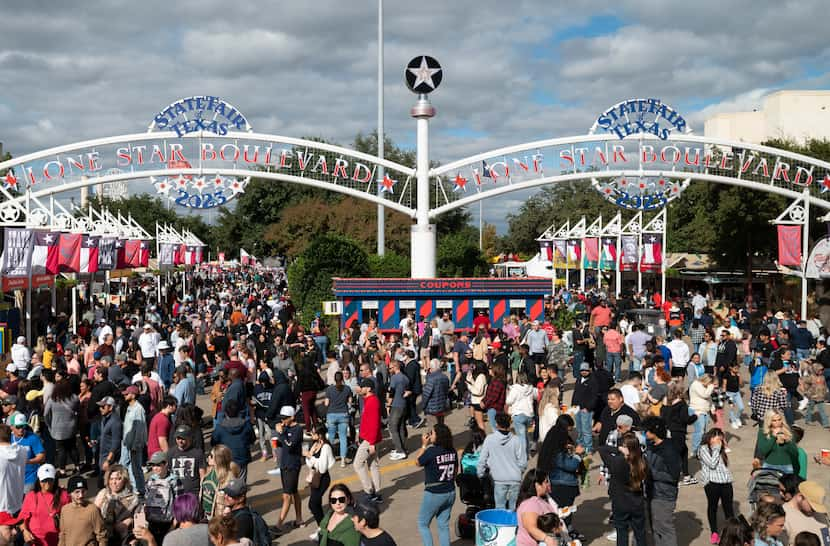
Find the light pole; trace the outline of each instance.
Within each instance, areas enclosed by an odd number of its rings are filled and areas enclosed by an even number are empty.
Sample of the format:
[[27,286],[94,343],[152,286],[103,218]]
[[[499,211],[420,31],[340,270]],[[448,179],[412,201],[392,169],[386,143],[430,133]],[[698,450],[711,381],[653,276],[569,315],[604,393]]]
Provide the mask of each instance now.
[[[384,83],[383,54],[383,0],[378,0],[378,67],[377,110],[377,154],[380,159],[384,159],[384,91],[383,87]],[[377,254],[382,257],[385,253],[385,211],[384,206],[379,204],[377,207]],[[381,164],[378,169],[377,188],[378,197],[383,195],[381,183],[385,174],[384,168]]]

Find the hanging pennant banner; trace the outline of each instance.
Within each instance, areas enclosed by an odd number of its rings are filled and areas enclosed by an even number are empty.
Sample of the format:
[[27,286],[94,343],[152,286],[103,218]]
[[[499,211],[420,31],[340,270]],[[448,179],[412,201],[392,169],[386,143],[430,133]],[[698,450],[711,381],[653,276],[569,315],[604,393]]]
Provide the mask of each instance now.
[[4,235],[4,247],[2,257],[2,277],[28,277],[30,271],[31,261],[34,239],[34,232],[31,230],[16,228],[6,228]]
[[636,235],[621,235],[621,253],[622,251],[620,262],[621,271],[635,271],[639,260],[638,243],[638,239]]
[[567,241],[567,269],[581,269],[581,241],[577,239],[572,239]]
[[98,269],[103,271],[114,270],[116,265],[116,238],[100,238],[98,246]]
[[616,243],[616,238],[612,237],[605,237],[601,239],[600,269],[605,270],[616,270],[616,265],[617,252]]
[[597,269],[599,262],[599,239],[594,237],[590,237],[583,240],[584,248],[584,256],[583,267],[586,269]]
[[801,234],[802,226],[798,225],[778,225],[778,261],[779,265],[801,267]]
[[567,267],[567,240],[553,240],[553,266],[557,269],[563,269]]
[[540,241],[540,252],[542,260],[553,261],[553,246],[551,241]]
[[661,271],[662,263],[662,239],[661,234],[643,234],[643,253],[640,265],[641,271],[646,272],[657,272]]

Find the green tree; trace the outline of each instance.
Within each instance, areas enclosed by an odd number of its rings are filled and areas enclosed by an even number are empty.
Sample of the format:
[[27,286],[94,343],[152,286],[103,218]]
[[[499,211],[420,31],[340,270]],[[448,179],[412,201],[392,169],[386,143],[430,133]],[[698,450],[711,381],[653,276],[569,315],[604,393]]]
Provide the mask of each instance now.
[[334,299],[332,281],[333,277],[367,277],[370,272],[368,256],[358,244],[348,238],[331,234],[316,237],[306,249],[288,268],[288,280],[293,301],[298,311],[302,323],[309,324],[315,313],[322,310],[321,302]]
[[477,231],[470,227],[458,233],[446,235],[438,241],[436,260],[437,260],[437,274],[442,277],[471,277],[488,275],[488,266],[483,253],[478,249]]
[[411,268],[410,259],[405,256],[391,252],[386,252],[383,257],[373,253],[368,255],[370,271],[370,275],[375,278],[396,278],[409,277]]

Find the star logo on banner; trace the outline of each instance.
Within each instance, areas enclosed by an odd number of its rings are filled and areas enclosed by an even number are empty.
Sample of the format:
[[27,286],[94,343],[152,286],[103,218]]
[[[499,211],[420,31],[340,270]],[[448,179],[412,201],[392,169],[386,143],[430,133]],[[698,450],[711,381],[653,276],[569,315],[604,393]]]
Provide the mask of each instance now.
[[18,179],[14,175],[10,169],[4,178],[5,186],[6,189],[12,189],[17,190]]
[[47,245],[49,245],[53,242],[54,238],[51,234],[46,234],[44,237],[44,239]]
[[206,187],[206,182],[204,177],[200,177],[198,178],[194,178],[192,184],[193,187],[201,194],[204,190]]
[[177,188],[182,189],[182,190],[187,189],[188,181],[183,175],[178,175],[180,176],[175,179],[175,184]]
[[218,175],[212,180],[214,187],[218,189],[223,187],[224,186],[224,182],[220,175]]
[[229,189],[231,190],[234,197],[239,194],[244,192],[245,185],[242,181],[238,180],[234,180],[229,184]]
[[657,237],[653,235],[649,236],[647,241],[648,243],[653,244],[657,242]]
[[123,246],[123,241],[119,239],[117,239],[115,243],[115,248],[122,248]]
[[384,173],[384,177],[381,183],[381,191],[383,192],[394,193],[394,186],[397,181],[390,178]]
[[166,180],[162,180],[154,183],[156,190],[158,194],[163,194],[168,195],[170,190],[172,187]]
[[416,68],[408,68],[408,71],[416,77],[415,83],[411,86],[416,89],[420,84],[425,84],[432,90],[434,90],[436,86],[433,80],[433,76],[441,72],[441,68],[429,68],[427,61],[425,56],[422,56],[420,66]]
[[820,187],[821,193],[826,193],[824,192],[830,191],[830,174],[829,174],[824,177]]
[[140,245],[140,249],[142,249],[143,250],[147,248],[147,245],[145,241],[141,241]]
[[88,248],[93,248],[96,246],[94,238],[90,237],[91,238],[87,238],[85,246]]
[[466,185],[468,181],[467,179],[463,177],[458,173],[454,180],[455,185],[453,191],[457,191],[462,190],[466,193]]

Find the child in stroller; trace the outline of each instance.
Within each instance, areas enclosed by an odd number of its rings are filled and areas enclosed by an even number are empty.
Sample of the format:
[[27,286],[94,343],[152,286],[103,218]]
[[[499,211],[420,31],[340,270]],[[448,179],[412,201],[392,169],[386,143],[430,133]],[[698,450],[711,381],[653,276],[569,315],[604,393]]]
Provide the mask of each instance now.
[[460,514],[456,523],[456,533],[459,538],[473,539],[475,535],[475,518],[477,513],[482,510],[496,508],[493,495],[494,485],[489,475],[480,478],[474,473],[467,473],[461,472],[456,477],[456,483],[459,488],[459,498],[467,507],[464,513]]

